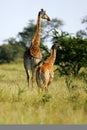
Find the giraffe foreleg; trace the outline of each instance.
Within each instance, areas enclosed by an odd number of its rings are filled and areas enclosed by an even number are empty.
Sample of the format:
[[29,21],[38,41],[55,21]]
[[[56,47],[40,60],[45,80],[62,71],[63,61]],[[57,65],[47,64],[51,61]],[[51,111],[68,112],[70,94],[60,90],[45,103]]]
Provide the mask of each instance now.
[[27,78],[28,88],[30,84],[30,77],[29,70],[26,70]]
[[36,79],[36,69],[34,68],[32,68],[32,82],[31,80],[32,84],[32,89],[34,87],[34,83]]

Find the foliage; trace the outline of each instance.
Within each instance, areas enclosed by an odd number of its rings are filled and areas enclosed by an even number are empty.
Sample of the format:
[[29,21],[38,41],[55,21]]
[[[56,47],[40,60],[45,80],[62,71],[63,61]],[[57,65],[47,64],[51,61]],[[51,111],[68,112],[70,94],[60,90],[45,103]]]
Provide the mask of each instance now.
[[81,23],[85,25],[85,29],[83,29],[79,30],[76,34],[77,37],[83,38],[87,38],[87,16],[86,16],[82,19]]
[[[44,41],[47,41],[48,40],[50,35],[52,35],[52,33],[51,33],[53,29],[57,28],[55,29],[57,29],[62,26],[63,26],[63,22],[62,21],[57,19],[58,18],[55,18],[50,21],[52,22],[42,21],[41,24],[41,42],[43,45],[44,46],[43,42],[44,44]],[[36,24],[34,24],[34,20],[30,20],[27,27],[25,27],[21,33],[20,31],[18,35],[19,39],[19,41],[23,44],[21,45],[25,47],[25,48],[30,46],[32,38],[33,38],[36,28]]]
[[19,46],[19,43],[14,39],[12,38],[8,40],[8,44],[4,44],[1,46],[0,47],[0,63],[11,63],[9,62],[13,61],[18,58],[22,58],[23,57],[24,49],[20,44]]
[[34,23],[34,20],[30,20],[28,26],[23,29],[23,31],[18,33],[18,37],[21,45],[22,46],[26,48],[30,46],[32,38],[33,38],[35,32],[36,26]]
[[55,31],[53,37],[53,43],[61,44],[63,48],[62,51],[58,51],[56,61],[56,63],[60,68],[57,69],[62,73],[60,74],[64,74],[68,75],[73,74],[75,76],[76,76],[81,68],[82,67],[87,67],[87,39],[78,38],[69,36],[68,33],[63,32],[62,31],[60,35],[55,29]]
[[41,40],[43,43],[49,41],[49,38],[51,40],[53,33],[52,35],[52,31],[56,29],[57,30],[61,29],[61,28],[64,24],[64,22],[63,21],[56,18],[53,18],[53,20],[52,18],[50,22],[45,21],[43,22],[42,20],[42,32],[41,30],[42,35]]

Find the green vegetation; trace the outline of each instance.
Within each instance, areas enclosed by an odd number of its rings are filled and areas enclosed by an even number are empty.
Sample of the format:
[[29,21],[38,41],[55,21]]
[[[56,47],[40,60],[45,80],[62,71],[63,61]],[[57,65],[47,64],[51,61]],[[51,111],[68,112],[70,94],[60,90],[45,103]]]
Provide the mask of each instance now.
[[44,59],[48,57],[49,55],[49,50],[47,46],[46,45],[46,44],[50,39],[51,45],[56,43],[61,45],[63,49],[57,53],[56,61],[54,66],[55,76],[53,81],[49,87],[49,91],[47,92],[43,92],[39,93],[38,90],[36,83],[34,84],[34,88],[27,88],[26,74],[24,69],[22,60],[23,58],[24,51],[29,48],[30,44],[31,44],[31,40],[34,34],[36,26],[33,20],[30,20],[28,26],[23,29],[23,31],[18,33],[18,35],[17,39],[13,38],[10,38],[6,41],[0,47],[0,124],[87,124],[87,17],[83,17],[85,18],[81,22],[86,25],[85,29],[79,31],[73,36],[65,32],[60,31],[60,27],[63,26],[63,21],[59,20],[55,18],[51,20],[51,23],[47,22],[42,22],[42,28],[41,33],[43,34],[41,38],[41,48],[43,56]]
[[48,92],[44,92],[38,93],[38,88],[36,84],[36,82],[32,91],[31,86],[28,90],[27,85],[26,76],[24,68],[22,63],[16,64],[18,63],[12,64],[6,64],[0,65],[0,124],[87,124],[87,74],[87,69],[82,68],[79,73],[77,77],[69,76],[64,76],[60,77],[58,72],[56,70],[54,79],[52,83],[49,87],[49,91]]
[[61,75],[71,75],[71,74],[75,76],[77,76],[79,72],[82,67],[87,67],[87,39],[84,39],[76,37],[70,37],[68,33],[64,32],[60,32],[62,33],[60,35],[55,29],[53,37],[53,43],[60,44],[62,47],[63,48],[62,51],[58,51],[56,61],[56,63],[54,64],[58,65],[58,71],[59,71]]

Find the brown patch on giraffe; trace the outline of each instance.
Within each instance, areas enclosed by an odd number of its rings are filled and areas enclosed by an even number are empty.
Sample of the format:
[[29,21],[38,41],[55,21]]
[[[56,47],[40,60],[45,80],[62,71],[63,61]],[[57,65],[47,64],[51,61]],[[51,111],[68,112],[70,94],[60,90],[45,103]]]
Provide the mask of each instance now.
[[41,51],[39,47],[38,46],[34,46],[34,45],[30,47],[30,55],[34,57],[34,58],[41,59],[42,57]]

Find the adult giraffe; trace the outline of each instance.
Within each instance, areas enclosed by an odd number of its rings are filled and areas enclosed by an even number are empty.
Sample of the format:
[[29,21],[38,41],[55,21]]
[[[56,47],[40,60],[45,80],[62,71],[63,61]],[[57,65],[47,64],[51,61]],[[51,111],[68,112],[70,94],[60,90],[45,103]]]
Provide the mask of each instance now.
[[33,82],[34,82],[36,78],[35,79],[36,71],[36,66],[35,68],[36,64],[38,64],[42,58],[42,54],[40,48],[40,38],[41,24],[41,18],[44,19],[48,20],[49,22],[50,20],[50,18],[49,17],[43,9],[40,10],[42,11],[39,11],[37,19],[36,30],[35,34],[31,42],[31,45],[28,51],[25,51],[24,56],[24,67],[26,72],[28,84],[28,88],[30,85],[30,70],[32,74],[32,88],[33,86]]

